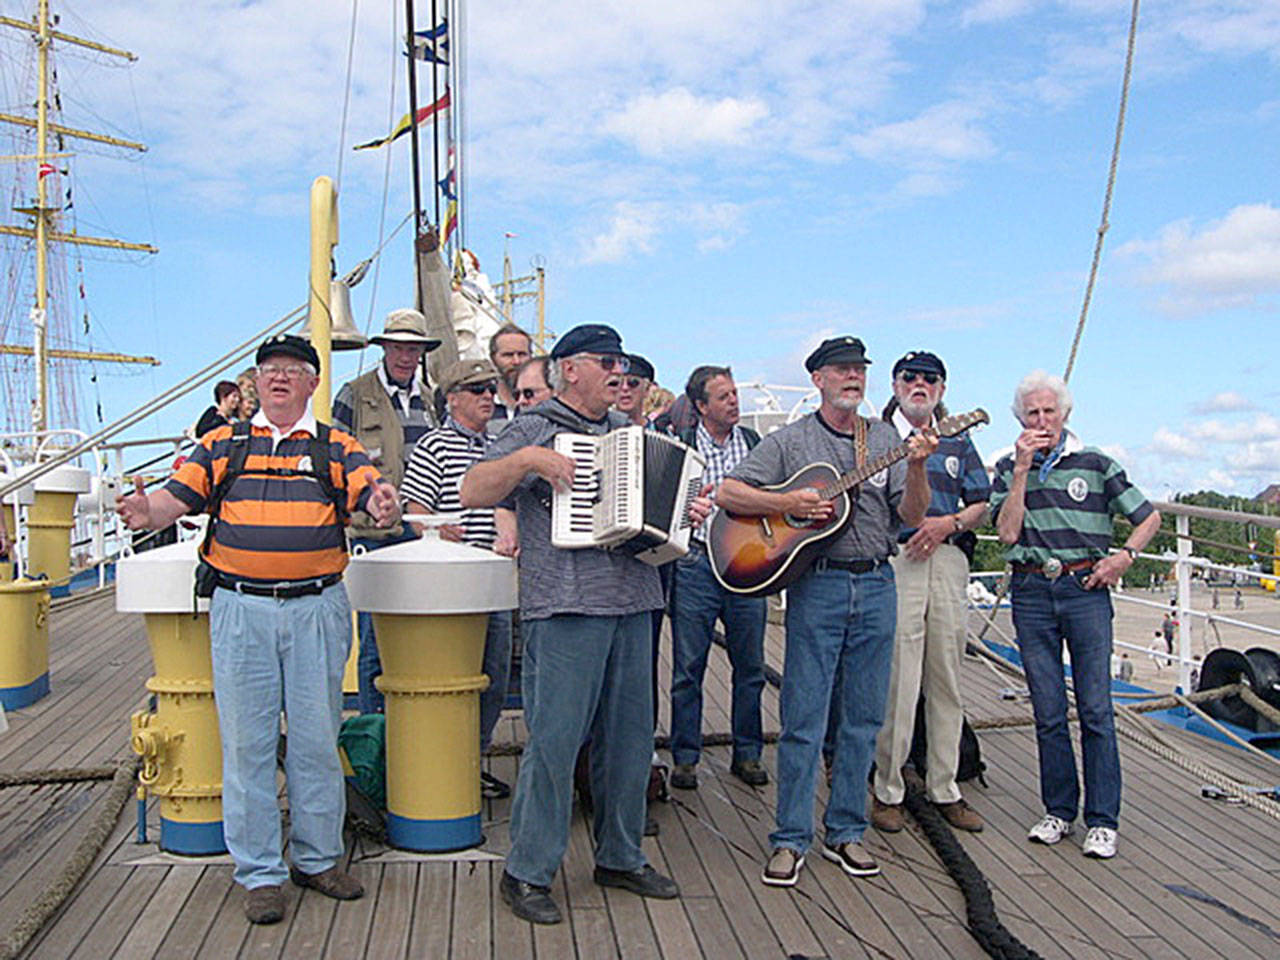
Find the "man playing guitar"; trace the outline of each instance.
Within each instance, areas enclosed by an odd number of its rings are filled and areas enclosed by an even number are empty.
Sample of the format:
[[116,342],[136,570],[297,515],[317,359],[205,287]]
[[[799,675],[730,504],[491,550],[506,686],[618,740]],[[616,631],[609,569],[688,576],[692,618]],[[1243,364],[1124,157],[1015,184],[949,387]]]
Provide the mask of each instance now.
[[[913,527],[923,521],[930,497],[924,462],[939,442],[930,428],[912,437],[906,462],[896,462],[864,483],[851,512],[852,521],[838,534],[823,540],[820,559],[789,586],[786,621],[787,641],[781,700],[782,735],[778,747],[776,828],[770,837],[772,852],[761,879],[770,886],[794,886],[813,838],[813,807],[816,771],[831,700],[837,698],[840,718],[822,853],[853,877],[877,874],[880,867],[860,843],[867,824],[866,784],[882,719],[891,663],[896,609],[894,575],[887,558],[895,553],[899,521]],[[766,436],[720,485],[716,503],[735,514],[782,514],[820,524],[833,516],[833,501],[810,488],[774,493],[757,488],[778,483],[814,462],[827,462],[842,474],[895,448],[901,438],[888,423],[864,420],[856,413],[865,393],[867,359],[862,341],[849,335],[825,340],[804,363],[821,395],[820,410]],[[860,441],[865,447],[860,458],[855,447]]]

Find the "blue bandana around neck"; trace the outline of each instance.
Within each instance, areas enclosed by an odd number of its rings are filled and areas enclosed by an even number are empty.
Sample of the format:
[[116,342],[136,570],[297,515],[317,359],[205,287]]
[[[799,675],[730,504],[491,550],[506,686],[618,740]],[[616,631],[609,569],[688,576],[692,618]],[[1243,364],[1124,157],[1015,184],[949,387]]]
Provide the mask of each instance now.
[[1042,453],[1036,455],[1043,458],[1039,468],[1038,474],[1041,484],[1045,483],[1051,470],[1061,457],[1067,440],[1067,432],[1065,428],[1061,432],[1059,443],[1046,454]]

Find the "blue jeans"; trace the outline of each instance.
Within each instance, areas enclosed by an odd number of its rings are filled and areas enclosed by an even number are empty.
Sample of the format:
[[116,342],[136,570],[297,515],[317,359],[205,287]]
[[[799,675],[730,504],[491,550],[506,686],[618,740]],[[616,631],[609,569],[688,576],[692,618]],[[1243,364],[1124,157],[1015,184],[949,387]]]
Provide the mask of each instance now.
[[1037,573],[1015,574],[1012,584],[1012,614],[1035,715],[1042,801],[1047,812],[1071,823],[1079,810],[1080,791],[1067,714],[1068,707],[1062,659],[1064,637],[1069,652],[1076,704],[1080,721],[1085,793],[1084,818],[1087,826],[1117,827],[1121,793],[1121,775],[1114,723],[1109,672],[1112,649],[1112,601],[1107,589],[1087,590],[1079,582],[1089,571],[1076,571],[1051,580]]
[[702,686],[716,620],[723,620],[727,652],[732,668],[732,694],[731,717],[734,763],[758,760],[762,749],[761,697],[765,682],[763,663],[763,641],[766,617],[766,599],[740,596],[725,590],[715,579],[705,550],[696,548],[676,563],[673,599],[673,664],[671,698],[671,752],[675,764],[697,764],[701,752]]
[[770,837],[771,845],[805,852],[812,843],[815,779],[832,700],[839,701],[830,797],[824,818],[825,841],[831,845],[860,840],[868,825],[866,807],[867,783],[885,707],[896,622],[896,593],[893,569],[886,561],[867,573],[855,574],[834,569],[813,569],[789,587],[786,614],[787,639],[780,705],[782,731],[779,743],[776,828]]
[[285,767],[291,819],[290,858],[303,873],[316,874],[335,866],[342,854],[345,789],[336,741],[341,721],[342,679],[351,641],[350,610],[344,585],[337,583],[320,594],[283,600],[243,595],[227,589],[215,589],[210,605],[211,653],[223,759],[223,809],[225,840],[235,863],[234,880],[247,888],[282,884],[289,874],[282,856],[282,836],[276,786],[277,748],[282,708],[288,721],[288,747]]
[[635,871],[647,864],[641,848],[653,737],[649,673],[651,616],[646,612],[614,617],[566,615],[521,622],[524,645],[522,684],[528,739],[520,764],[511,816],[512,846],[505,871],[520,881],[549,886],[561,862],[569,839],[574,764],[581,744],[591,736],[591,787],[594,800],[595,864],[615,870]]
[[490,686],[479,695],[480,749],[482,753],[489,748],[493,730],[499,718],[505,702],[510,672],[512,644],[512,611],[500,611],[489,614],[485,643],[482,671],[489,677]]
[[[359,639],[359,648],[357,657],[358,691],[357,707],[360,714],[383,713],[385,706],[383,694],[376,687],[373,681],[383,673],[374,629],[372,614],[360,611],[357,615],[357,631]],[[362,547],[367,552],[418,538],[410,524],[404,524],[401,536],[381,539],[353,538],[350,543],[350,548]]]

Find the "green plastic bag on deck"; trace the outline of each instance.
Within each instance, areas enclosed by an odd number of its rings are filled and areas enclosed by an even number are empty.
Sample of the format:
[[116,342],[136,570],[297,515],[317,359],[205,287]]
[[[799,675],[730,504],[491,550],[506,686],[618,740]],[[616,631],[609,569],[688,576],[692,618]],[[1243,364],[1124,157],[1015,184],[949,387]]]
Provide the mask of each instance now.
[[344,773],[365,796],[380,810],[386,810],[385,716],[381,714],[368,714],[347,718],[341,725],[338,740]]

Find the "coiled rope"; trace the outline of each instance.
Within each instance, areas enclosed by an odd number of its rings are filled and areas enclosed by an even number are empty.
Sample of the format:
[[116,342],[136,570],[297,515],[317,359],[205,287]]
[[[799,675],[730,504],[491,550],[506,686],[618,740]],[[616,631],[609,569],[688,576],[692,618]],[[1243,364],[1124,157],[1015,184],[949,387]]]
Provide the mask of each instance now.
[[[17,957],[63,902],[84,875],[106,842],[126,801],[132,794],[139,761],[135,758],[123,761],[113,768],[94,767],[77,770],[53,770],[12,776],[28,778],[14,782],[40,783],[105,779],[103,772],[110,769],[112,782],[106,794],[98,801],[96,813],[73,852],[55,876],[21,914],[0,941],[0,960],[10,960]],[[57,774],[61,779],[39,779]]]

